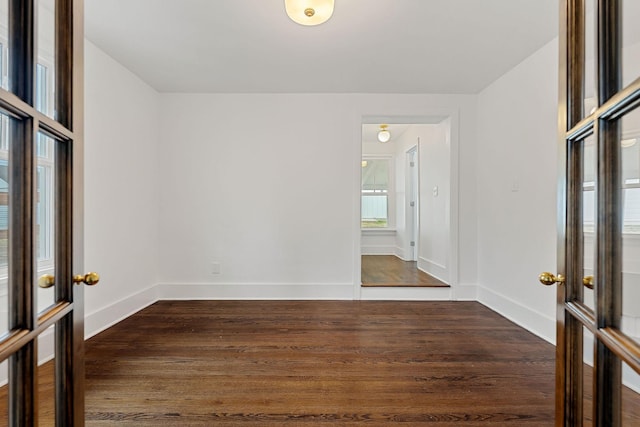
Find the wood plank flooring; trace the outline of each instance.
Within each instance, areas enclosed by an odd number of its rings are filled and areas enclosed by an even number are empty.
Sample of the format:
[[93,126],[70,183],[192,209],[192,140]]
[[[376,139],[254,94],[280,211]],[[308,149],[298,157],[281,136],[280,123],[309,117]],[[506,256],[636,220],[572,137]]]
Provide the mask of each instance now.
[[417,268],[417,263],[412,261],[404,261],[397,257],[392,255],[363,255],[361,276],[362,286],[367,287],[448,287],[448,285],[434,277],[425,273]]
[[[515,427],[552,426],[554,417],[554,347],[475,302],[290,301],[160,301],[86,341],[86,426],[351,426],[488,426]],[[42,426],[52,425],[50,411],[42,411]],[[50,391],[41,395],[41,408],[50,407]],[[0,410],[6,411],[6,390],[0,390]],[[627,425],[640,425],[640,410],[635,415]],[[42,368],[51,371],[51,362]],[[637,394],[632,402],[638,407]]]

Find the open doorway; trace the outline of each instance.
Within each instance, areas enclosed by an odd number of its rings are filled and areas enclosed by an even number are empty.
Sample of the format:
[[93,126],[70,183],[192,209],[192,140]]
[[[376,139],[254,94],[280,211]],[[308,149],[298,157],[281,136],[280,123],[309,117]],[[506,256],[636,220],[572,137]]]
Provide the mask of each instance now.
[[374,119],[362,121],[362,170],[360,194],[361,206],[361,279],[362,287],[445,287],[449,286],[450,218],[450,119],[440,118],[432,123],[388,120],[384,123]]

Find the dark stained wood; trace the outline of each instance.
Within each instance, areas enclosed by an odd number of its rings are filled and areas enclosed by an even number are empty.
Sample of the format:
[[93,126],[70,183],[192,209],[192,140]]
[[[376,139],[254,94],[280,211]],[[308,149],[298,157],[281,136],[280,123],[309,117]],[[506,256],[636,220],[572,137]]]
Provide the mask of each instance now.
[[[86,342],[86,425],[91,426],[123,425],[142,426],[270,426],[290,425],[343,426],[355,425],[458,426],[552,426],[554,417],[554,347],[476,302],[262,301],[159,301]],[[39,405],[42,425],[52,425],[52,362],[41,367]],[[627,391],[625,408],[632,407],[625,425],[638,425],[640,418],[638,395]],[[6,409],[6,389],[0,390],[0,414]]]
[[404,261],[397,257],[392,255],[362,255],[362,271],[361,276],[362,286],[367,287],[379,287],[383,286],[396,287],[448,287],[448,285],[434,277],[425,273],[417,268],[417,263],[410,261]]

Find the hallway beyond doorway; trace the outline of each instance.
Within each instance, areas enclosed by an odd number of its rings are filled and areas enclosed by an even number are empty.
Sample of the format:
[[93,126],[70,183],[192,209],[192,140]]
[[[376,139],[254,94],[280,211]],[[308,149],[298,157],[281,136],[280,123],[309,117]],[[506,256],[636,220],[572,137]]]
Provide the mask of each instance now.
[[363,287],[449,287],[449,285],[430,275],[418,269],[416,261],[404,261],[393,255],[362,255],[362,271],[361,278]]

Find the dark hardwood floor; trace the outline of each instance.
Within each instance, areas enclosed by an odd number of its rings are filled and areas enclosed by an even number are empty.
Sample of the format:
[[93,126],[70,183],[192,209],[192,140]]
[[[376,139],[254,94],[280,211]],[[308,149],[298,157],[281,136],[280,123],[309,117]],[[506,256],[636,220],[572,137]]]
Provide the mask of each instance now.
[[363,287],[448,287],[447,284],[428,274],[418,269],[416,261],[404,261],[397,257],[392,255],[363,255],[362,260],[361,279]]
[[[357,425],[378,426],[394,425],[415,426],[552,426],[554,417],[554,347],[476,302],[272,301],[160,301],[86,341],[86,426],[353,426]],[[41,394],[41,408],[51,408],[50,387]],[[52,425],[49,411],[42,411],[42,425]],[[6,390],[0,399],[6,414]],[[51,362],[42,368],[51,372]]]

